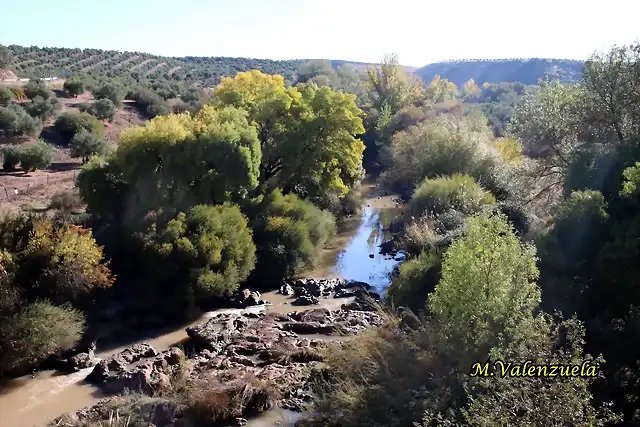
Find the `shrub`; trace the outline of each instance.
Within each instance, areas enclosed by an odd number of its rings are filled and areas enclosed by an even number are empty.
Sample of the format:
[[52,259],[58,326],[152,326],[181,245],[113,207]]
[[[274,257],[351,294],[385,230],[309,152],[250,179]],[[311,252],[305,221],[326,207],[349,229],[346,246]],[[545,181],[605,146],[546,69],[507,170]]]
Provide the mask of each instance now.
[[12,102],[14,97],[13,94],[8,88],[4,87],[0,87],[0,105],[1,107],[5,107],[9,105]]
[[440,274],[442,258],[435,249],[430,251],[420,253],[418,257],[409,260],[401,264],[399,268],[399,274],[393,277],[391,286],[388,289],[386,297],[389,302],[395,306],[402,306],[407,307],[414,311],[419,311],[424,309],[425,302],[427,298],[433,291],[440,278]]
[[[89,229],[71,225],[54,223],[48,220],[28,219],[25,228],[29,230],[27,242],[21,253],[19,268],[15,279],[26,286],[24,295],[29,300],[44,298],[60,303],[68,302],[79,305],[89,302],[94,290],[110,287],[113,282],[113,278],[103,259],[102,248],[98,246]],[[38,286],[27,286],[35,283]]]
[[2,149],[3,161],[3,169],[6,171],[14,171],[20,161],[20,153],[21,151],[19,147],[14,146],[10,146]]
[[109,99],[113,104],[117,106],[121,106],[126,93],[125,89],[119,85],[114,83],[108,83],[103,85],[93,92],[95,99]]
[[59,210],[68,213],[72,212],[82,206],[82,201],[77,191],[66,190],[68,191],[61,191],[56,193],[52,196],[50,201],[49,208]]
[[91,105],[90,113],[96,117],[103,120],[113,121],[115,117],[117,111],[116,106],[110,99],[104,99],[97,100]]
[[28,172],[47,167],[51,165],[52,161],[53,150],[49,144],[39,140],[38,142],[27,144],[21,148],[19,157],[21,166],[24,171]]
[[433,179],[425,179],[421,185],[414,192],[410,205],[411,210],[414,216],[421,216],[425,214],[437,215],[441,214],[450,209],[454,209],[464,214],[471,214],[477,212],[483,205],[494,204],[496,201],[493,195],[478,185],[473,178],[467,175],[455,174],[453,176]]
[[23,309],[19,314],[0,326],[2,330],[1,337],[0,371],[7,371],[26,366],[35,366],[48,356],[73,347],[80,338],[83,332],[85,320],[81,312],[67,306],[57,307],[46,301],[36,301]]
[[73,137],[69,145],[72,157],[82,157],[83,164],[93,155],[104,155],[107,151],[109,147],[107,141],[83,128],[82,127]]
[[99,120],[89,114],[80,112],[63,112],[57,119],[55,123],[55,127],[63,138],[70,142],[74,135],[82,129],[84,129],[99,137],[102,137],[104,133],[104,124]]

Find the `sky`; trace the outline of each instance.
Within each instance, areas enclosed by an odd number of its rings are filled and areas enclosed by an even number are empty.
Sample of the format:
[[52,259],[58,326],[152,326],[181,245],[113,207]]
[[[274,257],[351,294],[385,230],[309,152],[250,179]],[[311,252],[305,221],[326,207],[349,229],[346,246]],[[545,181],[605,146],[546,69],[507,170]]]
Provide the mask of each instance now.
[[412,66],[453,59],[487,59],[541,57],[550,58],[585,59],[596,50],[605,50],[613,45],[640,41],[640,0],[536,0],[532,1],[472,0],[262,0],[37,0],[0,0],[0,44],[136,51],[167,56],[225,56],[282,59],[337,59],[378,63],[386,53],[397,53],[402,64]]

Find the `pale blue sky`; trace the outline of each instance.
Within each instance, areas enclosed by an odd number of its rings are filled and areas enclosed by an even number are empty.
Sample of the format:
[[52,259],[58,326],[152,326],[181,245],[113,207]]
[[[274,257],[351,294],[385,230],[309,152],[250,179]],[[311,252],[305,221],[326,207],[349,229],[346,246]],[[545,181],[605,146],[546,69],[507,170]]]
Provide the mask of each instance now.
[[640,0],[532,0],[528,1],[482,0],[437,1],[429,0],[225,0],[0,0],[0,43],[7,44],[91,48],[137,51],[173,56],[236,56],[279,59],[308,58],[344,59],[376,63],[388,52],[398,52],[401,64],[417,66],[446,59],[477,58],[542,57],[584,59],[595,49],[605,49],[615,43],[622,44],[640,40]]

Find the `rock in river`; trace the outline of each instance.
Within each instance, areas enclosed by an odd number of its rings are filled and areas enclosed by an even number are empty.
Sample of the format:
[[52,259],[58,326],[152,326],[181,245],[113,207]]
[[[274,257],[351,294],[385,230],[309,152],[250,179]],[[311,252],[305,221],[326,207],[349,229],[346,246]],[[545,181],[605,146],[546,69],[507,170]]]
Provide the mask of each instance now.
[[318,298],[312,295],[303,295],[294,300],[291,304],[295,306],[300,306],[315,305],[319,304],[319,302]]

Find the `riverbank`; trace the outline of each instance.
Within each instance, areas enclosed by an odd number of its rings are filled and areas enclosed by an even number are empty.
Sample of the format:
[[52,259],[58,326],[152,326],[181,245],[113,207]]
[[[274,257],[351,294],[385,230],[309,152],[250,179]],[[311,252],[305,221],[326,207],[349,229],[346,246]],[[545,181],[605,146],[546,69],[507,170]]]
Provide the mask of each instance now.
[[[392,196],[386,194],[374,183],[365,183],[361,190],[366,197],[361,212],[345,220],[338,233],[320,254],[317,267],[304,275],[312,277],[339,277],[371,283],[378,292],[386,287],[389,281],[387,273],[399,262],[378,254],[377,246],[384,239],[385,217],[381,212],[393,212],[398,209]],[[0,425],[14,427],[40,427],[65,412],[72,412],[95,404],[105,396],[100,388],[83,381],[94,368],[90,367],[66,376],[54,371],[37,372],[34,377],[28,376],[13,380],[0,391]],[[269,305],[252,306],[245,309],[222,309],[206,314],[192,323],[161,331],[153,331],[137,340],[101,348],[100,343],[95,355],[96,359],[107,359],[136,343],[147,342],[158,352],[162,352],[176,345],[184,345],[189,336],[186,328],[205,322],[209,319],[223,315],[234,316],[263,316],[280,315],[303,309],[292,305],[297,297],[293,295],[283,295],[275,290],[260,295]],[[319,298],[319,304],[312,307],[339,312],[342,306],[351,303],[354,297],[334,298]],[[309,336],[301,333],[296,339],[335,341],[341,339],[334,335],[313,334]],[[273,411],[264,418],[273,420]],[[377,271],[375,277],[371,278],[370,271]],[[259,427],[273,424],[255,424]]]

